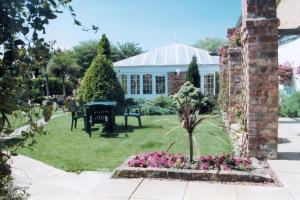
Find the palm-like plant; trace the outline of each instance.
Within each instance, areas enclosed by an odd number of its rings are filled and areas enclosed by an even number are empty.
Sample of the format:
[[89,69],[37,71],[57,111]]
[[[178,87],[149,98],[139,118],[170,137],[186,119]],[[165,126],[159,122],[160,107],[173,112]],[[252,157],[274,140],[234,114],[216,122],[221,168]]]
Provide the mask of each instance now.
[[189,97],[187,97],[183,100],[178,99],[180,98],[176,98],[177,101],[179,106],[177,110],[177,114],[180,120],[182,129],[183,128],[186,129],[189,139],[189,146],[190,152],[189,161],[192,162],[193,162],[193,135],[195,128],[207,117],[200,117],[199,115],[200,109],[198,106],[194,106],[192,103],[192,99]]

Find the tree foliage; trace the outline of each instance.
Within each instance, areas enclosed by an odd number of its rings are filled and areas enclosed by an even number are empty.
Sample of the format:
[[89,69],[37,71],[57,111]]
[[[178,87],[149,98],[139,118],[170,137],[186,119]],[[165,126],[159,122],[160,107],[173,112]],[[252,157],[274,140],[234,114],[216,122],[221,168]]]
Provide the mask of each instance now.
[[[98,51],[99,43],[98,41],[94,40],[89,40],[91,41],[86,41],[80,42],[80,44],[74,47],[72,51],[73,51],[76,59],[77,64],[80,66],[80,77],[83,77],[84,74],[87,69],[91,64],[93,60],[96,56]],[[138,43],[130,42],[120,43],[118,41],[116,45],[111,45],[111,58],[112,62],[116,62],[136,55],[143,53],[143,51],[141,47],[140,47]]]
[[63,88],[63,95],[66,96],[66,89],[65,82],[66,78],[70,78],[71,77],[75,78],[79,72],[80,69],[76,62],[75,58],[71,55],[71,52],[67,51],[66,52],[60,51],[58,51],[58,52],[54,54],[49,63],[48,68],[49,73],[61,79]]
[[80,77],[84,77],[83,76],[85,72],[91,64],[93,60],[97,54],[99,42],[95,40],[90,40],[88,41],[83,41],[78,44],[80,45],[78,45],[73,48],[74,56],[76,59],[76,61],[80,68]]
[[192,83],[195,87],[200,88],[200,76],[198,68],[197,60],[196,56],[193,56],[192,59],[191,63],[189,65],[186,76],[186,81],[188,81]]
[[142,48],[142,47],[139,46],[139,43],[130,42],[120,43],[118,41],[116,46],[112,46],[112,58],[113,62],[114,62],[128,58],[134,56],[138,55],[144,52]]
[[208,51],[213,53],[217,53],[219,48],[225,45],[226,45],[226,41],[224,39],[218,38],[214,38],[206,37],[208,38],[201,39],[196,42],[193,46],[197,48],[204,49]]
[[108,50],[110,46],[107,42],[106,36],[102,36],[99,45],[98,54],[94,59],[91,65],[86,72],[79,89],[78,96],[81,100],[88,101],[100,99],[114,100],[118,102],[120,106],[124,103],[124,92],[117,78],[116,73],[113,68],[112,61],[108,59],[112,57]]

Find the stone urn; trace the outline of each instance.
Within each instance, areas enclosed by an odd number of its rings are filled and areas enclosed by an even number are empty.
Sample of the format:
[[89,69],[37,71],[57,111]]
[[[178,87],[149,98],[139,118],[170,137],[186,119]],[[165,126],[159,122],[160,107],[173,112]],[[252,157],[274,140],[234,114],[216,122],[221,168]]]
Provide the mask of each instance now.
[[53,102],[51,101],[45,100],[42,102],[43,112],[44,121],[47,122],[51,119],[53,108]]

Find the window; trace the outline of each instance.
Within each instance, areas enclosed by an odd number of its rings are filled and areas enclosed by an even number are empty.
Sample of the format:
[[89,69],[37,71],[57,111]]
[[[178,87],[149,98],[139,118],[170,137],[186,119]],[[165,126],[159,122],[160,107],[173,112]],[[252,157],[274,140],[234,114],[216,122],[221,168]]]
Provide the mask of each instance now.
[[163,75],[157,75],[156,78],[156,94],[165,94],[165,76]]
[[143,94],[152,94],[152,75],[150,74],[144,74],[143,77]]
[[140,75],[134,74],[130,76],[131,84],[131,94],[140,94]]
[[126,95],[127,93],[127,75],[123,74],[119,76],[119,81]]
[[207,97],[208,96],[214,95],[214,74],[207,74],[209,75],[204,75],[204,93]]

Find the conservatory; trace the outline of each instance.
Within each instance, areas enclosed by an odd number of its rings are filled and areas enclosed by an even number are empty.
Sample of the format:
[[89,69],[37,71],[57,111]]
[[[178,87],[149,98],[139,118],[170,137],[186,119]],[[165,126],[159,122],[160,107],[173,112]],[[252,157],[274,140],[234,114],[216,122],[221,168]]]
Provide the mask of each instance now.
[[216,74],[219,70],[219,60],[218,56],[213,56],[207,51],[182,44],[175,43],[158,48],[133,57],[128,58],[114,63],[114,67],[121,84],[125,92],[126,98],[135,98],[152,99],[160,95],[166,96],[175,94],[185,82],[185,75],[193,56],[197,56],[197,63],[199,68],[200,78],[200,88],[202,93],[206,95],[216,95]]

